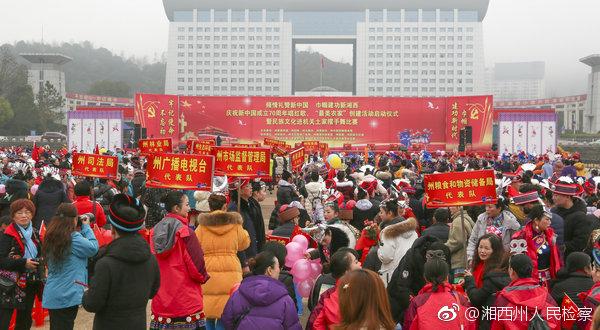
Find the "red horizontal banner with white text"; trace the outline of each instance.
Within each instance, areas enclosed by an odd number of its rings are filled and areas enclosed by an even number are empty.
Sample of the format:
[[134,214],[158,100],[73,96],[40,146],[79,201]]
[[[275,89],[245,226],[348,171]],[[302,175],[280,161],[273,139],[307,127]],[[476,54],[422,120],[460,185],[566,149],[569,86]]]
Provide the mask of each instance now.
[[222,147],[213,147],[212,153],[215,157],[215,169],[224,172],[229,176],[238,177],[268,177],[270,172],[270,148],[255,148],[233,147]]
[[73,156],[72,175],[77,176],[82,176],[102,178],[116,178],[118,171],[118,158],[115,156],[107,156],[92,154],[74,153]]
[[[290,145],[307,140],[315,140],[337,148],[344,143],[359,144],[398,144],[408,148],[418,145],[449,150],[453,150],[458,147],[460,130],[468,126],[472,128],[472,150],[490,150],[492,141],[492,96],[424,97],[420,98],[400,97],[329,97],[205,96],[185,96],[150,94],[136,94],[135,112],[140,124],[147,129],[148,137],[172,136],[174,140],[183,141],[193,138],[221,138],[222,144],[247,143],[265,140],[265,144],[276,141]],[[306,148],[306,154],[318,151],[314,150]]]
[[195,190],[210,190],[212,187],[212,181],[214,169],[214,157],[211,155],[206,155],[159,153],[161,154],[152,154],[148,155],[148,161],[146,170],[147,176],[146,186],[156,188],[166,188]]
[[460,206],[488,204],[495,203],[497,200],[494,171],[492,170],[483,170],[481,171],[455,172],[425,175],[424,182],[425,192],[427,195],[427,207],[435,208],[439,207]]
[[159,138],[157,139],[154,138],[150,139],[140,139],[138,142],[139,149],[141,154],[160,153],[169,153],[173,151],[173,146],[171,138]]

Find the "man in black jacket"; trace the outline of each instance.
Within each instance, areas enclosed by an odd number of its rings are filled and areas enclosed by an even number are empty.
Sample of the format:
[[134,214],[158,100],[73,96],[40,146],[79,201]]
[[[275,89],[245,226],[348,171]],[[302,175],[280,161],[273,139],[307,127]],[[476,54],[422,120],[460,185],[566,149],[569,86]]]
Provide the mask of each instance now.
[[582,251],[586,248],[592,229],[593,225],[590,220],[586,215],[587,210],[585,202],[576,196],[582,192],[583,188],[577,184],[564,181],[558,181],[549,188],[553,193],[553,200],[556,207],[551,211],[561,216],[564,220],[564,231],[565,253],[566,258],[571,252]]
[[155,296],[160,286],[160,273],[157,262],[150,250],[148,243],[137,233],[144,225],[145,210],[142,204],[123,194],[117,194],[111,204],[108,219],[112,226],[113,241],[106,248],[100,252],[89,287],[85,292],[82,301],[83,307],[89,312],[96,313],[94,320],[94,329],[147,329],[146,316],[147,301]]
[[251,183],[252,191],[252,196],[248,198],[249,213],[255,228],[256,236],[257,248],[257,252],[261,252],[265,243],[266,237],[264,220],[261,207],[260,202],[264,201],[266,197],[266,185],[262,182],[258,182],[254,181]]
[[450,221],[450,211],[446,208],[438,208],[434,213],[434,221],[432,225],[423,231],[422,236],[426,236],[427,235],[437,237],[440,241],[444,243],[448,240],[450,227],[447,225]]
[[590,256],[582,252],[573,252],[566,258],[566,267],[558,271],[557,275],[557,279],[550,283],[551,289],[550,287],[551,295],[560,306],[566,294],[579,308],[584,307],[578,296],[579,293],[589,291],[594,284],[594,282],[591,276],[591,260]]

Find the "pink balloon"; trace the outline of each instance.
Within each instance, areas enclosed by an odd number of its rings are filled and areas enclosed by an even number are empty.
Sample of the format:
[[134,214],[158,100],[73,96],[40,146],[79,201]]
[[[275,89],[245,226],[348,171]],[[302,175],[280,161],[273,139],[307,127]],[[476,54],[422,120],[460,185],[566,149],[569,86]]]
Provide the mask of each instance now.
[[291,257],[294,256],[303,256],[305,249],[302,248],[299,243],[295,242],[291,242],[286,245],[286,247],[287,255]]
[[37,191],[39,186],[37,185],[33,185],[30,189],[32,195],[35,195]]
[[300,256],[290,255],[286,255],[285,260],[285,265],[286,267],[291,269],[295,262],[304,257]]
[[290,272],[294,277],[294,281],[296,282],[300,282],[310,278],[311,274],[311,270],[310,263],[308,260],[304,259],[298,259],[293,265]]
[[315,279],[321,274],[322,270],[322,265],[319,263],[312,262],[310,263],[311,271],[311,278]]
[[302,248],[304,253],[308,247],[308,243],[309,245],[308,239],[304,236],[299,234],[295,236],[294,236],[292,240],[292,242],[299,243]]
[[2,194],[6,193],[6,186],[4,184],[0,184],[0,194]]
[[311,292],[314,285],[314,281],[310,279],[307,279],[297,284],[297,288],[300,295],[304,298],[305,298],[309,297]]

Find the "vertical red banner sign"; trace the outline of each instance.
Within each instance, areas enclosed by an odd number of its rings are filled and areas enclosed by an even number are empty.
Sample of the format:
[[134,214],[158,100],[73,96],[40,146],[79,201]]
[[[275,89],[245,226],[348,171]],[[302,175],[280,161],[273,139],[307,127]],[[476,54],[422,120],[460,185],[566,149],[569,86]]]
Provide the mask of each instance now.
[[225,173],[229,176],[237,177],[241,176],[256,177],[269,177],[270,169],[270,148],[255,148],[227,147],[221,146],[212,148],[212,153],[215,157],[215,170],[221,171]]
[[147,176],[146,186],[156,188],[166,188],[195,190],[210,190],[212,187],[212,181],[214,170],[214,157],[211,155],[197,155],[179,154],[162,153],[158,154],[152,154],[148,155],[148,161],[146,170]]
[[455,172],[425,175],[424,180],[425,193],[427,194],[427,206],[433,208],[442,207],[475,205],[496,203],[497,199],[494,172],[493,170],[484,170],[480,171]]
[[304,148],[300,148],[290,152],[289,156],[290,158],[290,163],[293,170],[300,170],[305,161],[305,155]]
[[104,178],[116,178],[118,171],[118,158],[115,156],[106,156],[94,154],[74,153],[73,154],[72,174],[75,176],[82,176]]

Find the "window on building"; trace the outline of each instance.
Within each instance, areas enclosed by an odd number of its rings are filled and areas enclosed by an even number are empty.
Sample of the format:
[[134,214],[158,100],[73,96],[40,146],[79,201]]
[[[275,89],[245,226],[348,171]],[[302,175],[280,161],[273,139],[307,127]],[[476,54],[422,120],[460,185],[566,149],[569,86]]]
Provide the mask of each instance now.
[[436,12],[434,11],[429,11],[423,10],[422,13],[422,17],[421,17],[423,22],[435,22],[436,20]]

